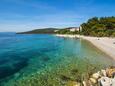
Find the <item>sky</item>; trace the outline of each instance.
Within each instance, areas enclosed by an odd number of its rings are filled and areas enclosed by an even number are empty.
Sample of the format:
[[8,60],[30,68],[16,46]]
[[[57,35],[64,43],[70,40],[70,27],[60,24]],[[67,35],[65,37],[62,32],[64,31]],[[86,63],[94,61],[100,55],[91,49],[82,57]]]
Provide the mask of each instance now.
[[115,16],[115,0],[0,0],[0,32],[20,32],[27,31],[40,28],[54,27],[59,28],[68,27],[72,27],[81,26],[79,25],[85,22],[90,18],[97,16],[97,17],[114,16]]

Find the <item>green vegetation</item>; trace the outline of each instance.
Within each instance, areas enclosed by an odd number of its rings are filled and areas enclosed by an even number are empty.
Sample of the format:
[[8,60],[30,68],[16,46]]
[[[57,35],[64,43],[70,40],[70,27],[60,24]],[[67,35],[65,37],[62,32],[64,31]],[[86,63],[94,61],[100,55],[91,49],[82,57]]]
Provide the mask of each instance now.
[[88,36],[92,36],[103,37],[115,37],[115,17],[103,17],[97,18],[99,17],[94,17],[90,19],[85,23],[81,24],[82,29],[79,33],[79,31],[72,31],[70,30],[72,27],[60,29],[54,28],[50,28],[38,29],[26,32],[17,33],[20,34],[56,34],[54,33],[59,34],[74,34],[72,35],[76,34],[80,34]]
[[42,29],[36,29],[31,31],[16,33],[19,34],[54,34],[56,29],[57,30],[59,29],[56,28],[46,28]]
[[84,35],[91,36],[96,36],[101,37],[105,36],[110,37],[115,37],[115,17],[105,17],[97,18],[99,17],[95,17],[90,19],[85,23],[84,22],[81,26],[82,28],[82,32],[80,32]]
[[71,31],[68,29],[59,29],[61,30],[57,31],[57,34],[79,34],[79,31]]
[[80,32],[76,31],[70,31],[71,28],[69,27],[67,28],[60,29],[58,28],[48,28],[40,29],[36,29],[31,31],[16,33],[19,34],[56,34],[54,33],[59,34],[78,34]]

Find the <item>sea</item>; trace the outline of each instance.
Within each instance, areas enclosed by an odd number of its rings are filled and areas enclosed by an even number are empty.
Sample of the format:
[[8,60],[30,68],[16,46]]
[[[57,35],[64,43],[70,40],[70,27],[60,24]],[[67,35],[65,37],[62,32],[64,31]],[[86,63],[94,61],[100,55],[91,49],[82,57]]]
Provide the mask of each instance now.
[[[85,73],[88,71],[88,67],[93,66],[95,71],[99,70],[100,69],[115,65],[115,61],[103,52],[94,46],[89,42],[85,40],[76,38],[68,38],[58,37],[54,35],[46,34],[17,34],[13,32],[1,32],[0,35],[0,86],[65,86],[63,81],[63,79],[67,79],[66,75],[67,76],[69,77],[73,76],[69,73],[74,72],[80,71],[80,73]],[[44,76],[48,76],[45,79]],[[37,81],[38,78],[38,83]]]

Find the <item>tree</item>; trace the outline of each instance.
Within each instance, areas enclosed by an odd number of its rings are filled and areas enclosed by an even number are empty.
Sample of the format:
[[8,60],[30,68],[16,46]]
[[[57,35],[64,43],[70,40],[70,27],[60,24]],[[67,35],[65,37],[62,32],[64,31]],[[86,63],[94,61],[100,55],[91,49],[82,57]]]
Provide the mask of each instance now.
[[82,30],[82,32],[80,32],[84,35],[95,36],[111,36],[112,34],[115,35],[112,33],[115,33],[115,17],[113,16],[111,17],[105,17],[97,18],[99,17],[94,17],[90,19],[85,23],[81,24]]

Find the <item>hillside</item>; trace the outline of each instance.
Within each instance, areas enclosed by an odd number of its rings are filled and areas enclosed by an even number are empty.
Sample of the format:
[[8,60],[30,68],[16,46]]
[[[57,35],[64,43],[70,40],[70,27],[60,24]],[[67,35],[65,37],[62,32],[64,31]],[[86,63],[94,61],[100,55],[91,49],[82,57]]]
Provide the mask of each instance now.
[[90,19],[85,23],[84,23],[81,25],[82,29],[82,33],[83,35],[92,36],[105,37],[105,36],[108,37],[115,37],[115,17],[113,16],[111,17],[95,17]]
[[54,31],[59,29],[57,28],[45,28],[43,29],[37,29],[25,32],[20,32],[16,34],[52,34],[56,32]]

